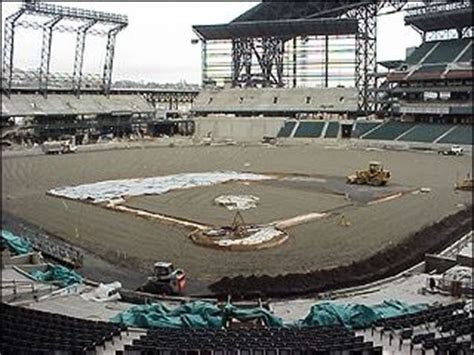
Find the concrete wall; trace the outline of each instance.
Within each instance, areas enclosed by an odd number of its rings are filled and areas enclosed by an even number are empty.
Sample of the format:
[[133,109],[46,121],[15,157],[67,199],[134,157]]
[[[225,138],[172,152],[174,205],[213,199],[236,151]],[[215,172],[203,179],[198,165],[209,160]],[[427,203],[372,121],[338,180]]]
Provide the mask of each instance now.
[[284,124],[285,118],[280,117],[274,118],[250,117],[244,117],[208,116],[210,117],[198,117],[194,119],[195,123],[195,139],[199,141],[206,137],[210,134],[214,142],[222,141],[229,139],[239,142],[258,142],[265,136],[276,137],[279,131]]

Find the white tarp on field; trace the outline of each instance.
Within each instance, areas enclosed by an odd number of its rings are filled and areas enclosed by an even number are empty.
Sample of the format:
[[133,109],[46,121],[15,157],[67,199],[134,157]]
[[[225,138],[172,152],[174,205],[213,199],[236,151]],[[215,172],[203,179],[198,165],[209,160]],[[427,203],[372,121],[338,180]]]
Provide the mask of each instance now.
[[283,232],[271,226],[258,229],[252,234],[247,237],[238,239],[227,239],[223,238],[218,240],[216,243],[220,246],[231,246],[242,245],[249,246],[262,244],[270,241],[277,237],[282,236]]
[[254,196],[250,195],[223,195],[218,197],[214,200],[217,205],[222,206],[230,210],[246,210],[256,208],[259,201],[259,197]]
[[273,177],[265,175],[249,173],[242,173],[231,171],[225,171],[221,172],[190,173],[147,178],[103,181],[95,183],[51,189],[49,193],[55,196],[79,200],[89,200],[94,203],[109,202],[115,200],[133,196],[152,195],[161,195],[173,190],[185,189],[199,187],[210,186],[231,181],[255,181],[272,179]]

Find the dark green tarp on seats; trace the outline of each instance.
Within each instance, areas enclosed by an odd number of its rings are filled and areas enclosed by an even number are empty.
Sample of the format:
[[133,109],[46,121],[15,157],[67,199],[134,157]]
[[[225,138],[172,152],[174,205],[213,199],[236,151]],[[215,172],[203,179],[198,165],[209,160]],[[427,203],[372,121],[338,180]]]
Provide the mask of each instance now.
[[302,321],[301,326],[316,326],[343,325],[349,328],[364,328],[369,326],[378,319],[377,315],[371,308],[364,305],[354,304],[344,304],[320,303],[312,307],[307,317]]
[[267,309],[261,307],[255,308],[243,309],[245,308],[239,308],[231,304],[227,304],[224,308],[224,323],[228,320],[233,318],[241,321],[257,319],[262,319],[264,324],[269,327],[282,327],[283,323],[282,319],[274,315]]
[[6,242],[10,248],[14,250],[18,255],[21,255],[26,254],[32,251],[32,248],[30,244],[26,239],[19,237],[15,235],[9,231],[5,230],[2,230],[2,237]]
[[403,302],[396,300],[389,300],[377,305],[371,307],[378,314],[379,318],[387,318],[394,317],[406,314],[416,313],[427,309],[429,305],[425,304],[419,304],[409,305]]
[[314,305],[305,319],[294,324],[298,326],[314,326],[343,325],[349,328],[359,329],[369,327],[378,320],[421,311],[429,307],[425,304],[410,305],[396,300],[389,300],[377,305],[372,306],[368,306],[357,304],[339,304],[326,302]]
[[216,305],[201,301],[197,301],[178,306],[177,308],[171,309],[160,303],[156,303],[145,305],[135,306],[115,316],[111,320],[112,322],[134,327],[138,327],[151,329],[158,328],[222,328],[222,323],[221,310]]
[[160,303],[145,305],[135,306],[113,317],[111,321],[117,323],[133,327],[150,328],[222,328],[227,320],[233,318],[243,321],[258,318],[262,319],[267,326],[284,326],[281,319],[272,315],[268,310],[261,308],[243,309],[230,305],[226,305],[223,309],[214,304],[201,301],[196,301],[181,305],[175,308],[171,309]]
[[65,287],[73,285],[73,284],[82,283],[83,279],[81,275],[67,268],[60,265],[48,265],[47,271],[43,272],[39,270],[33,270],[29,273],[38,281],[53,282],[58,283],[60,286]]
[[[146,305],[135,306],[113,317],[110,321],[128,326],[152,329],[157,328],[222,328],[229,319],[246,320],[261,319],[267,327],[286,327],[281,318],[275,316],[268,310],[260,307],[247,309],[228,304],[221,308],[214,304],[201,301],[196,301],[180,305],[175,308],[169,308],[161,303],[157,303]],[[424,304],[411,305],[395,300],[390,300],[374,306],[367,306],[359,304],[340,304],[327,302],[314,305],[305,319],[286,326],[307,327],[337,325],[342,325],[350,329],[358,329],[370,327],[377,320],[421,311],[429,307]]]

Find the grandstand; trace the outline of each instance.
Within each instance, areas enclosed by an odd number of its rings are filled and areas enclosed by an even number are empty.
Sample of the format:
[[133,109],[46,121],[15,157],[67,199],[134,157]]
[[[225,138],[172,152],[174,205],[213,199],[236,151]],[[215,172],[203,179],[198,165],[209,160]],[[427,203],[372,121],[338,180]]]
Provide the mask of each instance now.
[[296,88],[288,89],[280,88],[276,89],[268,88],[259,89],[255,88],[223,88],[225,89],[202,90],[196,99],[194,106],[192,110],[196,115],[213,114],[256,115],[271,116],[305,114],[332,113],[338,114],[353,115],[357,112],[357,91],[352,88],[333,88],[329,89],[315,88]]
[[[464,124],[472,125],[473,100],[472,85],[472,76],[473,64],[472,60],[473,40],[469,31],[462,28],[472,26],[472,18],[466,17],[467,11],[471,11],[470,2],[464,4],[442,5],[434,5],[427,10],[419,9],[408,13],[406,17],[406,23],[425,33],[424,42],[419,47],[409,50],[406,59],[402,61],[394,61],[380,63],[389,69],[383,91],[392,107],[392,113],[406,120],[429,123]],[[431,31],[442,32],[447,39],[440,39],[429,40]],[[455,37],[446,37],[454,27],[457,31]],[[436,135],[436,130],[441,128],[433,127],[432,136]],[[410,133],[405,139],[411,138]],[[430,129],[429,125],[424,128]],[[429,136],[424,139],[429,140]]]
[[356,138],[364,140],[403,142],[455,144],[470,146],[474,143],[472,127],[468,125],[438,124],[410,122],[392,121],[383,122],[359,121],[353,122],[327,121],[323,122],[313,121],[300,121],[288,120],[281,128],[278,134],[279,138],[343,138],[341,126],[349,126],[352,133],[344,138]]

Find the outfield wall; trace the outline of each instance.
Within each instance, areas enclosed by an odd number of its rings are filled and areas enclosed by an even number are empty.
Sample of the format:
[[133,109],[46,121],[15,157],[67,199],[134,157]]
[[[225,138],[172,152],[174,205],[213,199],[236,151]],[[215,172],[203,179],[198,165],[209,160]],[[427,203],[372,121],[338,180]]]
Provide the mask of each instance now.
[[201,140],[206,137],[212,137],[213,141],[218,141],[233,140],[237,142],[256,142],[261,140],[265,136],[276,137],[284,124],[285,118],[283,117],[240,117],[215,116],[199,117],[194,119],[195,123],[195,140]]

